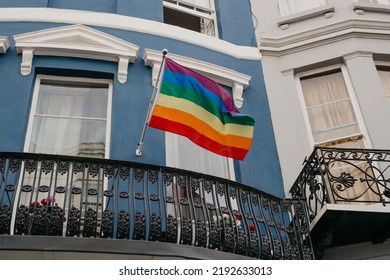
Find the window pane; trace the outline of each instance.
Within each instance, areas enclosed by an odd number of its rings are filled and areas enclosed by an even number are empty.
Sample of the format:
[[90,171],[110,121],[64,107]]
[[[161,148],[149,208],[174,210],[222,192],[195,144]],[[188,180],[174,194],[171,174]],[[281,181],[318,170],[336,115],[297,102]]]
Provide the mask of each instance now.
[[388,102],[390,102],[390,68],[389,70],[381,69],[377,71],[378,72],[380,79],[384,89],[385,95],[387,98]]
[[80,119],[58,118],[35,116],[34,119],[29,152],[38,153],[58,154],[79,156],[100,157],[98,158],[104,157],[106,130],[106,120],[86,120]]
[[341,71],[301,79],[301,83],[309,120],[314,140],[316,143],[339,138],[343,138],[350,135],[354,135],[360,132],[356,117]]
[[359,2],[365,3],[380,4],[390,4],[390,0],[359,0]]
[[64,116],[82,117],[101,118],[107,118],[107,100],[108,94],[107,85],[90,85],[90,86],[82,84],[51,84],[45,82],[41,83],[36,112],[38,114]]
[[211,36],[216,36],[215,18],[214,7],[212,0],[165,0],[163,12],[164,12],[164,23],[173,25],[205,34]]
[[234,174],[230,174],[229,163],[227,158],[208,151],[195,144],[185,137],[175,134],[166,132],[166,139],[167,166],[170,166],[193,171],[229,179],[234,179]]
[[33,112],[32,126],[29,146],[27,151],[35,153],[43,153],[69,155],[78,156],[97,157],[101,158],[105,156],[106,135],[108,103],[108,84],[98,83],[76,82],[60,80],[48,80],[41,80],[37,100],[36,108],[32,108]]
[[318,7],[327,3],[323,0],[279,0],[279,6],[280,14],[283,16],[296,13],[310,9]]

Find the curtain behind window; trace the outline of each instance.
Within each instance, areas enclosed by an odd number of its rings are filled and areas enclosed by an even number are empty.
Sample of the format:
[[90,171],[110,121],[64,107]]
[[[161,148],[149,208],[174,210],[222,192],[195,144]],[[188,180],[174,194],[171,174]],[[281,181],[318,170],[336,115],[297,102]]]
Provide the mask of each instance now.
[[30,152],[96,157],[104,157],[105,150],[106,127],[108,90],[107,85],[62,84],[56,84],[49,81],[41,83],[38,99],[33,122],[33,126],[29,149]]
[[379,69],[378,72],[379,76],[383,86],[385,94],[387,98],[388,102],[390,102],[390,68],[389,70],[385,70]]
[[[312,133],[316,145],[321,146],[339,148],[355,148],[360,149],[364,148],[363,138],[359,128],[353,106],[341,70],[321,74],[304,78],[301,79],[301,84]],[[328,189],[329,197],[332,203],[350,203],[356,201],[363,203],[378,202],[380,197],[376,194],[380,193],[376,184],[370,185],[360,180],[360,178],[365,178],[365,173],[372,177],[375,177],[367,163],[349,160],[351,161],[344,161],[330,162],[327,185]],[[346,175],[347,174],[353,177],[355,181],[352,187],[339,188],[338,180]]]
[[356,134],[360,132],[352,105],[341,71],[338,72],[326,74],[309,78],[301,79],[301,83],[310,123],[315,143],[323,142],[329,140],[340,138]]

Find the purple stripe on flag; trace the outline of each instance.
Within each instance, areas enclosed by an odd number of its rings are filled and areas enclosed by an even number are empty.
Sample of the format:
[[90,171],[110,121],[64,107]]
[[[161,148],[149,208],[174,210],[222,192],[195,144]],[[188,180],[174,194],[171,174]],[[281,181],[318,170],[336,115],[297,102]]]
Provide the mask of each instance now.
[[220,97],[225,105],[226,110],[234,114],[239,112],[234,106],[232,97],[223,87],[211,80],[189,69],[182,66],[167,58],[166,57],[165,66],[166,68],[172,71],[188,75],[193,77],[203,86],[215,94]]

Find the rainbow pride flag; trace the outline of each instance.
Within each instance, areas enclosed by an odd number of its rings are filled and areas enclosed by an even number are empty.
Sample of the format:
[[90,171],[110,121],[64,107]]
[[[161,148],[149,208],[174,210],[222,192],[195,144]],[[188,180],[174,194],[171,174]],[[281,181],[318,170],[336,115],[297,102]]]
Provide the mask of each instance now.
[[240,160],[244,159],[251,146],[255,120],[247,115],[242,114],[234,107],[232,97],[223,87],[211,80],[166,58],[164,72],[160,90],[155,103],[148,126],[185,136],[198,145],[210,151],[220,155]]

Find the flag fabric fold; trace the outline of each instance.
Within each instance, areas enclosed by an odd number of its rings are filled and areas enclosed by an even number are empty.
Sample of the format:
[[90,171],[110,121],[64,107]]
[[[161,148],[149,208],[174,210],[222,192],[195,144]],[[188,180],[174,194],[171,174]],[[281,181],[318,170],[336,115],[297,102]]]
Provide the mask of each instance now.
[[148,125],[152,127],[184,136],[188,138],[196,144],[210,151],[223,156],[234,158],[239,160],[243,160],[248,152],[252,142],[255,119],[240,113],[234,106],[232,97],[224,88],[215,82],[167,58],[166,57],[164,71],[161,85],[160,92],[157,96]]

